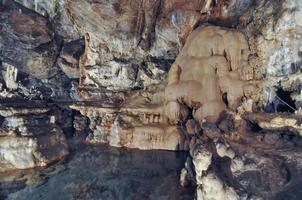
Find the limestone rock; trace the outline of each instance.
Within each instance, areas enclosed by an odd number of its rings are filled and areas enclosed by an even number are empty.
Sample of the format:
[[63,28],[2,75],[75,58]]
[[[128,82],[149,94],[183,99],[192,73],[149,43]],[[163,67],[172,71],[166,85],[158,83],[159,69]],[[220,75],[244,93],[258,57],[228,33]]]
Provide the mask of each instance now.
[[181,171],[180,176],[180,185],[183,187],[187,187],[189,184],[189,179],[188,175],[189,177],[187,169],[183,168]]
[[84,116],[80,115],[76,115],[74,118],[73,124],[73,128],[74,128],[76,132],[80,133],[86,130],[88,122],[88,118]]
[[257,101],[263,104],[272,103],[276,98],[276,93],[277,89],[281,88],[286,91],[295,91],[299,93],[301,89],[297,88],[297,83],[300,83],[300,71],[298,70],[301,62],[301,58],[302,30],[299,24],[301,20],[297,20],[296,16],[299,16],[301,5],[299,1],[295,0],[284,0],[277,3],[276,1],[268,3],[262,2],[257,6],[253,15],[254,21],[247,26],[249,34],[249,41],[252,52],[257,52],[257,56],[254,56],[250,61],[251,65],[254,70],[255,78],[262,80],[261,83],[263,91],[259,92]]
[[42,108],[35,107],[37,108],[31,108],[29,109],[25,107],[18,108],[9,106],[2,106],[0,109],[0,115],[4,117],[9,117],[17,115],[25,115],[38,114],[47,113],[49,110],[49,108],[41,107]]
[[58,63],[63,72],[69,77],[72,78],[79,78],[80,76],[79,60],[84,51],[84,41],[80,39],[79,40],[75,40],[68,43],[64,45],[61,51],[59,60],[57,61],[60,63]]
[[68,0],[14,0],[17,2],[21,4],[25,7],[34,11],[44,16],[45,17],[49,17],[54,24],[55,32],[57,33],[64,38],[67,42],[80,38],[81,36],[75,29],[68,16],[67,11],[65,8],[67,1]]
[[41,166],[45,166],[53,162],[64,158],[69,152],[65,137],[60,126],[59,128],[55,119],[58,116],[48,115],[51,108],[45,108],[31,107],[27,108],[5,107],[6,108],[1,107],[0,110],[1,119],[0,128],[0,171],[7,171],[17,169],[23,169]]
[[5,1],[0,3],[0,26],[2,27],[0,35],[0,59],[5,62],[15,67],[19,70],[38,78],[47,78],[54,74],[55,70],[54,67],[57,51],[57,45],[54,38],[54,34],[51,28],[50,23],[47,19],[32,11],[28,10],[22,6],[12,1]]
[[162,107],[151,107],[148,105],[142,108],[138,107],[127,107],[127,106],[120,108],[107,108],[99,106],[100,107],[72,105],[72,108],[80,111],[84,115],[90,118],[90,129],[94,132],[87,137],[88,141],[94,143],[108,143],[113,146],[121,147],[136,148],[146,150],[154,149],[173,150],[186,150],[185,139],[182,132],[178,126],[170,126],[163,121]]
[[215,175],[211,173],[202,178],[202,186],[197,188],[197,200],[209,200],[213,199],[218,200],[239,200],[240,198],[233,188],[232,187],[224,186],[224,183]]
[[2,75],[4,79],[6,85],[10,90],[14,90],[18,88],[18,85],[16,81],[17,81],[17,77],[18,69],[13,66],[8,64],[4,64],[3,62],[2,66],[6,69],[3,71],[2,70]]
[[0,171],[7,171],[17,169],[24,169],[36,167],[40,166],[44,166],[54,161],[62,159],[68,154],[67,144],[65,143],[65,139],[62,134],[58,133],[49,133],[48,135],[40,136],[36,138],[28,137],[20,137],[10,136],[0,137]]
[[161,128],[157,127],[151,128],[153,127],[137,127],[136,129],[135,127],[133,134],[133,138],[129,145],[127,145],[127,140],[125,146],[142,149],[155,149],[176,150],[183,150],[184,148],[182,133],[178,128],[174,127]]
[[[221,94],[225,93],[227,100],[227,106],[234,109],[238,106],[241,98],[244,94],[244,87],[249,84],[244,81],[244,69],[248,67],[249,46],[245,37],[241,32],[213,26],[199,27],[189,36],[186,43],[169,72],[168,84],[165,90],[165,99],[168,106],[172,106],[168,102],[183,102],[192,109],[194,118],[200,122],[207,120],[210,122],[216,122],[220,114],[226,107],[225,103],[222,100]],[[176,113],[179,113],[179,107],[176,103],[170,110],[172,111],[166,113],[167,117],[173,119],[179,117]]]
[[106,89],[124,91],[136,88],[142,89],[154,85],[162,83],[171,64],[184,40],[191,31],[202,15],[198,11],[202,7],[202,2],[198,1],[183,2],[178,0],[168,1],[128,1],[93,1],[78,0],[74,1],[68,1],[65,7],[68,14],[69,18],[76,27],[79,33],[85,37],[85,52],[81,61],[81,78],[80,87],[91,95],[90,99],[95,97],[88,88],[102,91]]
[[244,168],[244,163],[241,158],[237,157],[233,159],[231,164],[230,168],[233,174],[234,173],[239,172],[243,170]]
[[192,119],[190,120],[188,120],[186,124],[186,130],[188,134],[192,135],[199,134],[201,130],[199,123]]
[[190,153],[193,159],[194,168],[195,168],[197,184],[201,184],[201,178],[208,169],[210,165],[212,162],[212,154],[205,146],[201,145],[197,145],[191,149],[190,148]]
[[54,1],[40,0],[17,0],[15,1],[32,10],[33,10],[38,13],[44,16],[48,16],[52,17],[56,15],[55,10],[56,3],[55,5]]
[[217,143],[216,146],[217,154],[221,157],[226,157],[224,156],[231,158],[229,159],[233,159],[235,157],[235,153],[231,148],[227,148],[225,144],[219,143]]
[[[180,178],[182,185],[197,185],[197,199],[255,199],[259,196],[271,200],[280,192],[301,181],[301,117],[298,112],[294,115],[276,113],[267,115],[267,106],[278,104],[278,97],[291,100],[295,111],[302,105],[301,74],[301,7],[299,0],[282,0],[278,1],[256,0],[110,0],[0,0],[0,170],[5,170],[43,166],[62,158],[68,153],[65,137],[85,139],[89,143],[105,143],[111,146],[142,149],[191,150]],[[35,106],[37,101],[44,100]]]
[[261,128],[269,130],[287,130],[291,131],[300,135],[302,134],[302,127],[300,121],[302,116],[298,115],[278,114],[261,114],[257,113],[259,114],[250,114],[246,116],[247,119],[254,122],[258,124]]

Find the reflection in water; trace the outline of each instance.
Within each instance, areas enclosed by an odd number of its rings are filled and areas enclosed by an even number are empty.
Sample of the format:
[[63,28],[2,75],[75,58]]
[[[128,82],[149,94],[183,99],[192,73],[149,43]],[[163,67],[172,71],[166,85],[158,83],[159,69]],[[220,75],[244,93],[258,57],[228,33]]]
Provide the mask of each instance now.
[[36,200],[60,200],[79,199],[88,200],[92,199],[103,200],[180,200],[193,199],[194,190],[181,188],[179,185],[179,177],[180,171],[185,162],[186,154],[164,151],[149,151],[127,150],[106,147],[94,146],[86,146],[80,148],[74,152],[67,161],[55,164],[45,169],[40,169],[21,171],[10,174],[0,175],[0,199],[23,200],[27,199]]

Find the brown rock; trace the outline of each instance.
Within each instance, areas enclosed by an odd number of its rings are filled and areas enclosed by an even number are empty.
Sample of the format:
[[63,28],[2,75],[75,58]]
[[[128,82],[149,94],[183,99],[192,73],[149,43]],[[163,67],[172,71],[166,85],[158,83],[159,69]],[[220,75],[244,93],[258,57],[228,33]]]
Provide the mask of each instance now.
[[58,63],[64,73],[71,78],[79,78],[80,76],[80,72],[79,63],[80,57],[84,52],[84,41],[80,39],[78,40],[72,41],[64,45],[60,54],[60,59],[59,57]]
[[57,45],[54,41],[54,34],[49,22],[47,19],[36,13],[27,9],[20,5],[11,1],[3,1],[5,2],[0,4],[0,24],[1,28],[0,37],[0,59],[14,66],[19,70],[38,78],[46,78],[52,76],[55,70],[54,67],[56,56],[58,49]]
[[199,133],[201,130],[201,128],[198,122],[193,119],[189,119],[191,120],[188,120],[185,126],[186,126],[186,130],[189,135],[192,135],[199,134]]

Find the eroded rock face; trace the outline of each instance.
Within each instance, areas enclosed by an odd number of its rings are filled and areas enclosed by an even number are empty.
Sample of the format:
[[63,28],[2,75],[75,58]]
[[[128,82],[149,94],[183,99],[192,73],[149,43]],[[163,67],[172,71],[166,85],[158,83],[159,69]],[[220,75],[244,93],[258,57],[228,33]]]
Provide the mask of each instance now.
[[69,153],[65,137],[60,127],[57,126],[55,120],[54,121],[55,116],[48,116],[49,109],[35,108],[20,109],[11,107],[4,108],[1,108],[0,114],[1,118],[5,117],[1,123],[0,132],[0,171],[2,172],[17,169],[23,169],[41,166],[45,166],[53,162],[64,158]]
[[255,55],[251,61],[255,74],[255,78],[260,79],[263,85],[261,95],[259,101],[263,104],[272,103],[277,105],[278,98],[275,96],[279,96],[282,99],[286,99],[277,92],[279,88],[285,91],[291,91],[290,98],[292,98],[298,105],[301,100],[301,88],[298,86],[301,85],[300,75],[301,57],[301,46],[302,30],[299,24],[301,20],[298,20],[297,17],[301,11],[301,6],[299,1],[293,0],[285,0],[278,3],[274,2],[269,3],[263,2],[256,8],[253,17],[254,19],[252,23],[247,26],[247,32],[249,35],[249,41],[252,51]]
[[[72,35],[72,31],[69,31],[70,37],[65,37],[64,33],[60,31],[60,27],[71,27],[66,24],[61,26],[58,25],[58,19],[50,19],[48,14],[41,15],[33,10],[28,9],[15,1],[0,1],[0,7],[1,11],[0,18],[0,25],[1,29],[0,38],[0,56],[1,80],[0,97],[5,101],[9,99],[28,100],[65,100],[76,99],[75,92],[74,85],[78,85],[77,81],[68,78],[63,71],[65,70],[67,75],[70,70],[72,78],[75,70],[79,68],[79,58],[84,48],[80,41],[80,36],[76,37]],[[26,1],[25,6],[34,5],[30,1]],[[45,2],[45,6],[53,5],[54,2]],[[58,65],[65,61],[62,65],[62,71]],[[75,41],[79,41],[79,44],[73,45]]]
[[[86,50],[82,62],[82,66],[80,86],[83,90],[87,89],[110,90],[120,90],[124,91],[136,88],[145,88],[163,81],[172,61],[175,58],[182,41],[193,28],[202,15],[198,11],[202,5],[202,1],[107,1],[92,1],[78,0],[76,1],[69,1],[66,6],[70,18],[81,34],[85,36],[85,41]],[[92,93],[89,95],[82,95],[82,98],[94,98],[97,96]]]
[[65,6],[67,2],[67,0],[15,0],[15,2],[17,2],[21,4],[25,7],[34,11],[42,15],[51,19],[52,23],[54,23],[53,29],[54,28],[56,33],[57,33],[61,36],[68,42],[73,41],[71,40],[76,40],[81,37],[81,36],[74,28],[72,23],[67,14],[67,9],[66,11]]
[[11,1],[6,1],[0,4],[0,10],[1,14],[0,23],[1,28],[0,41],[0,53],[1,51],[0,59],[16,67],[21,71],[28,73],[38,78],[47,78],[54,74],[54,66],[56,59],[58,46],[54,40],[54,33],[48,20],[40,15],[21,6]]
[[[226,12],[233,9],[235,3],[215,5],[208,1],[183,1],[179,0],[165,1],[155,0],[157,1],[91,1],[79,0],[75,1],[68,1],[65,7],[72,22],[80,33],[85,37],[86,50],[82,62],[82,69],[80,83],[81,91],[80,96],[84,99],[100,98],[90,90],[99,90],[99,93],[105,90],[120,90],[125,91],[137,88],[145,89],[153,85],[160,84],[165,78],[166,73],[169,69],[179,50],[183,45],[187,37],[199,21],[205,21],[216,20],[220,18],[227,18],[231,14]],[[215,10],[208,18],[203,17],[201,10],[208,10],[213,6]],[[236,4],[237,9],[243,5]],[[220,15],[223,11],[225,16]]]

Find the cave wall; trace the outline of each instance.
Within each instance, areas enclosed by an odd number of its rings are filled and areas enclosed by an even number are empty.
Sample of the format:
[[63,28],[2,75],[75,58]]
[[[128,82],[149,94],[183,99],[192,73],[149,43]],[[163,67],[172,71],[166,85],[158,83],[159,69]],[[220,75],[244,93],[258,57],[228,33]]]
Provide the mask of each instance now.
[[299,166],[301,126],[300,122],[302,45],[301,5],[298,0],[154,0],[114,0],[110,1],[96,0],[0,0],[0,141],[0,170],[6,170],[46,165],[67,155],[69,138],[78,138],[90,143],[107,143],[113,146],[144,149],[189,150],[191,154],[181,175],[181,182],[196,185],[196,199],[240,199],[271,198],[296,181],[288,176],[300,177]]

